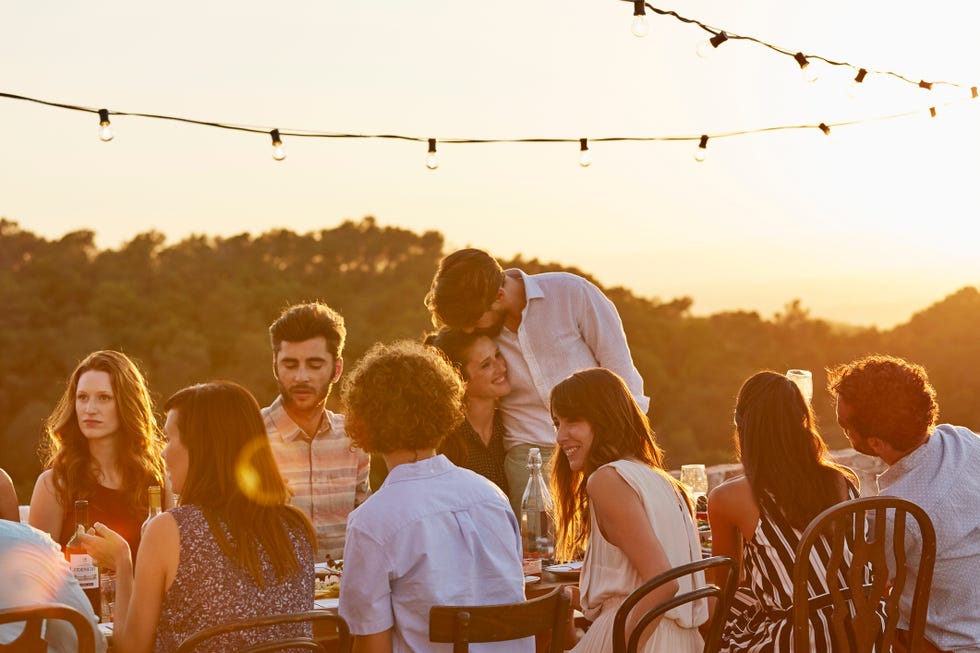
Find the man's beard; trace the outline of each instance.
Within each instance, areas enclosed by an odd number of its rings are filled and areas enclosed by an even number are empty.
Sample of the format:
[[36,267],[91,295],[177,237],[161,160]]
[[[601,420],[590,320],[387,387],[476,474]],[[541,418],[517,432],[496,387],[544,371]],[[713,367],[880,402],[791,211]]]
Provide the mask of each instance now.
[[286,388],[281,381],[277,380],[280,394],[284,405],[294,406],[296,402],[293,397],[293,393],[298,389],[308,390],[314,393],[314,405],[323,405],[330,392],[332,384],[328,383],[318,388],[311,384],[295,385],[291,388]]

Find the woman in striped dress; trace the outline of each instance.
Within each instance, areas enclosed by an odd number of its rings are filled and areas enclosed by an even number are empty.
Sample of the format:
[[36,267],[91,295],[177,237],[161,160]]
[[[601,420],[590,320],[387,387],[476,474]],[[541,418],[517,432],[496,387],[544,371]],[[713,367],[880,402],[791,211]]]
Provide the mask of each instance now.
[[[815,426],[813,412],[796,385],[781,373],[761,372],[748,379],[740,390],[735,410],[736,446],[745,474],[719,485],[709,494],[708,509],[714,554],[740,558],[742,586],[737,590],[733,607],[725,627],[721,652],[784,653],[791,651],[792,572],[797,544],[808,523],[826,508],[858,495],[856,478],[852,471],[831,461],[826,446]],[[811,650],[833,651],[826,614],[811,619]],[[816,579],[825,577],[822,560],[811,562]]]

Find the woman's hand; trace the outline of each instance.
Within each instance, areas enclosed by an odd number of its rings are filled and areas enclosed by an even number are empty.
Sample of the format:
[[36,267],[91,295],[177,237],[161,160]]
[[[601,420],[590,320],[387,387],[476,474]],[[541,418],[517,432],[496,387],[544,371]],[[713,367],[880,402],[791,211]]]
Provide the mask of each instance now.
[[115,570],[123,566],[123,562],[130,560],[130,549],[126,540],[121,535],[97,521],[88,532],[79,537],[86,550],[100,567]]

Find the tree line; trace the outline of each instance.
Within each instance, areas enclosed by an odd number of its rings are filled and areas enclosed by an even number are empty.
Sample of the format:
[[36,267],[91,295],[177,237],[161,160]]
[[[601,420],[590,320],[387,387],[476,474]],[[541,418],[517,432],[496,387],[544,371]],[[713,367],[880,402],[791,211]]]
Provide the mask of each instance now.
[[[349,326],[345,363],[351,367],[373,342],[419,337],[432,328],[423,299],[444,249],[444,237],[436,231],[416,232],[378,224],[370,217],[302,235],[285,229],[226,237],[193,236],[169,245],[159,232],[142,233],[116,249],[98,249],[93,230],[74,231],[54,240],[40,237],[10,220],[0,219],[0,293],[3,303],[0,331],[0,465],[14,478],[21,503],[27,502],[40,466],[37,452],[42,426],[78,361],[92,350],[118,348],[140,362],[157,403],[184,385],[211,379],[232,379],[251,389],[264,406],[276,396],[267,327],[287,304],[320,299],[340,311]],[[811,317],[798,299],[788,303],[783,311],[767,318],[750,311],[723,312],[705,317],[691,315],[691,298],[661,299],[640,297],[623,287],[603,288],[619,309],[635,361],[652,399],[650,417],[673,468],[687,462],[721,463],[733,460],[732,417],[734,398],[742,381],[760,369],[806,368],[814,371],[814,405],[823,433],[832,449],[848,446],[834,419],[834,407],[823,387],[825,367],[869,353],[891,353],[925,364],[939,395],[942,421],[980,426],[976,370],[980,367],[980,341],[972,331],[980,319],[980,291],[967,286],[890,330],[834,324]],[[582,270],[520,257],[502,264],[534,272],[565,269],[588,277]]]

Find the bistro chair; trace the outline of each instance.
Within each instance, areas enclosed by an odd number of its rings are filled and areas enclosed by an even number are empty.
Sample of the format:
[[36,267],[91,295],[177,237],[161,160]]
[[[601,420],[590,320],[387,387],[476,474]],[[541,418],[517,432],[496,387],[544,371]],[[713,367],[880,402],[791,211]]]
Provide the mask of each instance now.
[[[634,590],[619,607],[614,618],[613,633],[613,653],[636,653],[643,633],[654,620],[676,607],[701,599],[715,597],[717,601],[703,649],[704,653],[715,653],[720,649],[722,632],[738,583],[738,567],[736,561],[726,556],[714,556],[682,565],[660,574]],[[667,582],[709,569],[724,569],[727,573],[724,586],[709,584],[681,593],[642,614],[627,641],[626,632],[626,621],[634,607],[650,593]]]
[[477,606],[435,606],[430,609],[429,628],[429,641],[435,643],[453,643],[453,653],[467,653],[470,643],[483,643],[515,640],[551,632],[550,653],[561,653],[564,649],[565,629],[571,614],[570,601],[563,588],[559,586],[543,596],[518,603]]
[[[896,497],[880,496],[849,500],[828,508],[815,518],[803,533],[797,549],[793,577],[793,634],[795,651],[810,649],[811,618],[820,610],[828,623],[834,649],[856,653],[891,650],[899,617],[899,601],[910,582],[914,582],[909,623],[910,651],[919,651],[923,645],[929,595],[936,552],[935,532],[931,520],[920,506]],[[812,579],[809,559],[816,554],[824,562],[826,578]],[[826,591],[810,597],[812,589],[826,587]],[[910,570],[910,563],[919,565],[917,571]],[[889,563],[893,564],[894,576],[889,573]]]
[[237,653],[256,653],[286,649],[303,649],[327,653],[328,648],[315,638],[321,627],[328,633],[332,633],[335,628],[337,635],[337,647],[328,650],[335,650],[339,653],[348,653],[350,649],[350,635],[348,625],[344,619],[335,613],[319,610],[257,617],[215,626],[198,632],[184,640],[178,647],[175,653],[190,653],[202,645],[201,651],[208,650],[202,643],[216,636],[233,632],[269,626],[307,622],[312,623],[314,630],[314,638],[298,637],[272,638],[266,641],[239,649]]
[[0,609],[0,624],[25,622],[24,630],[16,640],[6,644],[0,644],[0,651],[8,651],[20,653],[47,653],[49,643],[41,636],[42,625],[45,620],[66,620],[74,629],[77,639],[79,653],[95,653],[95,637],[93,625],[83,614],[71,607],[58,603],[46,603],[4,609]]

